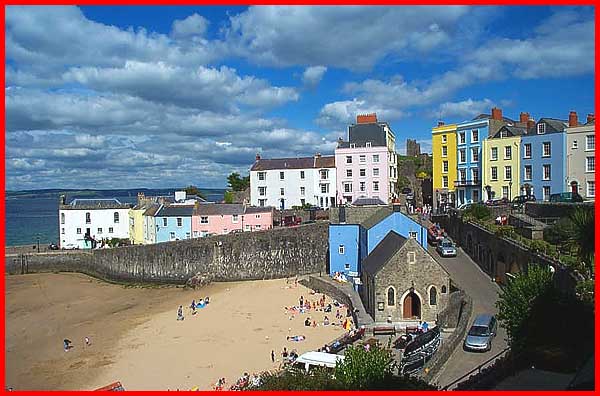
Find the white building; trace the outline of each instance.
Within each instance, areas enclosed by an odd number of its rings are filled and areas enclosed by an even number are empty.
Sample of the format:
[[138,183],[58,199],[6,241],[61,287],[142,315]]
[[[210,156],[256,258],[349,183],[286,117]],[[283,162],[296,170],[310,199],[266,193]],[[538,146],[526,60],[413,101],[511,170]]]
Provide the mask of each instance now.
[[335,206],[336,190],[335,156],[323,156],[317,154],[313,157],[269,159],[262,159],[257,155],[256,160],[250,171],[250,200],[252,206],[272,206],[278,209],[286,209],[307,204],[324,208]]
[[131,205],[122,203],[115,199],[74,199],[70,204],[66,204],[64,196],[61,196],[61,201],[59,207],[59,247],[64,248],[92,248],[92,239],[96,240],[116,238],[129,239],[128,213]]

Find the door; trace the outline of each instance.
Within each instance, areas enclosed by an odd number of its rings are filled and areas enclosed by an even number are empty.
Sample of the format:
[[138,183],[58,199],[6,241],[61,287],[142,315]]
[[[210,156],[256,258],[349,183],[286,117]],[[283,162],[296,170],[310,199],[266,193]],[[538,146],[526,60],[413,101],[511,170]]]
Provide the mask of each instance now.
[[403,318],[411,318],[412,316],[412,296],[413,295],[409,294],[405,297],[403,304]]

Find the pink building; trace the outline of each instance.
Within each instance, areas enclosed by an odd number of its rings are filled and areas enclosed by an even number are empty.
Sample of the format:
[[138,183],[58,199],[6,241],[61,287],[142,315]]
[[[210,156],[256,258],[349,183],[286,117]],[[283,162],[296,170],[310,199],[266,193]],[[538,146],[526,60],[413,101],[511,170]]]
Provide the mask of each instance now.
[[206,236],[210,234],[222,235],[227,234],[233,231],[256,231],[269,229],[273,227],[273,207],[249,207],[242,204],[212,204],[200,204],[195,206],[192,218],[192,234],[193,238]]
[[351,203],[360,198],[377,198],[388,204],[390,191],[389,186],[389,167],[388,150],[386,146],[366,147],[364,144],[361,148],[358,144],[350,146],[349,142],[341,142],[335,152],[337,191],[338,192],[337,201],[339,204],[346,203]]

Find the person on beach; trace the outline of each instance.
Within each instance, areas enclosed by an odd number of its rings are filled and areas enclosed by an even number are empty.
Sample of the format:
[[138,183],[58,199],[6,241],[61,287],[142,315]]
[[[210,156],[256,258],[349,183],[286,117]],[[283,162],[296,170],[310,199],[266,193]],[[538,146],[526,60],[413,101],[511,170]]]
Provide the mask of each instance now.
[[87,347],[91,346],[91,342],[89,337],[87,335],[84,339],[85,346]]
[[190,306],[191,309],[194,310],[196,309],[196,304],[195,299],[193,299]]
[[304,323],[305,326],[308,327],[311,325],[310,318],[306,318],[305,322]]
[[326,326],[330,324],[329,319],[326,315],[324,318],[323,324]]
[[273,349],[271,352],[271,359],[274,364],[275,361],[275,353]]
[[304,306],[304,300],[303,296],[300,296],[299,302],[299,306],[302,307]]
[[[298,342],[303,341],[306,339],[304,335],[296,335],[294,336],[288,336],[285,338],[289,341],[291,341]],[[285,351],[285,348],[284,349]]]
[[68,352],[71,347],[72,342],[70,340],[66,339],[63,340],[64,351],[67,352]]
[[177,312],[177,318],[178,322],[180,320],[184,320],[183,311],[182,305],[180,305]]
[[284,347],[282,353],[282,357],[284,361],[288,358],[288,352],[286,348],[287,347]]
[[205,305],[208,305],[210,301],[209,297],[207,296],[204,300]]

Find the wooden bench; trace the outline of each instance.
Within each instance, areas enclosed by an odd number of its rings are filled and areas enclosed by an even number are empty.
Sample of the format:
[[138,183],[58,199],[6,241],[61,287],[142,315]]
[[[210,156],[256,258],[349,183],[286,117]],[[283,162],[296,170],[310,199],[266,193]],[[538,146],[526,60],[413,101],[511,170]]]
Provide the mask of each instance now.
[[394,326],[379,326],[373,328],[373,335],[394,335],[396,334],[396,330]]

